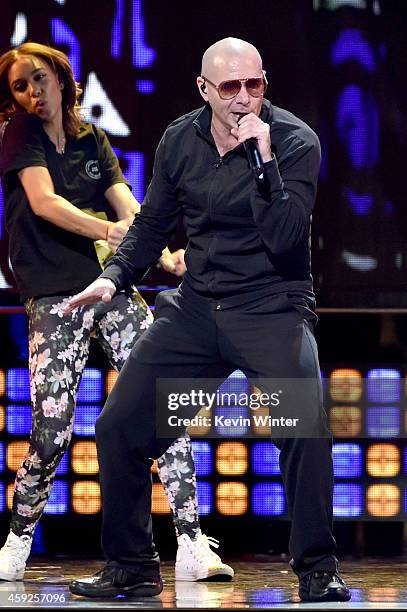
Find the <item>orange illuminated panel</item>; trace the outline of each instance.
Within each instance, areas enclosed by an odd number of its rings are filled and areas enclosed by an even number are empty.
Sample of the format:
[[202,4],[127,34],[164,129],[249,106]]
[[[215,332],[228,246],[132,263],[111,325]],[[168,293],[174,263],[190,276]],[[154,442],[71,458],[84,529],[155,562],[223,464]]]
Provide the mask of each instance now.
[[394,444],[384,443],[370,445],[367,451],[366,461],[368,474],[377,477],[391,477],[395,476],[399,473],[401,468],[400,453],[399,449]]
[[330,429],[334,437],[345,438],[356,437],[360,435],[362,430],[362,413],[360,407],[348,406],[335,406],[330,409],[329,418],[329,423]]
[[158,474],[158,467],[157,460],[155,459],[152,464],[151,468],[151,472],[154,473]]
[[209,408],[203,407],[195,417],[203,417],[202,419],[195,421],[202,424],[198,425],[190,425],[187,429],[187,431],[191,437],[196,436],[196,437],[203,436],[207,435],[211,430],[212,412]]
[[0,431],[3,431],[5,427],[5,410],[4,406],[0,406]]
[[6,392],[6,378],[5,373],[3,369],[0,369],[0,397],[4,396]]
[[109,395],[114,385],[119,374],[120,373],[115,370],[111,369],[106,374],[106,380],[105,384],[106,386],[106,395]]
[[355,402],[361,399],[363,392],[363,379],[362,374],[357,370],[353,369],[339,368],[341,369],[336,369],[331,373],[330,380],[330,395],[332,400],[339,402]]
[[17,472],[25,455],[27,452],[29,445],[28,441],[15,441],[11,442],[7,445],[6,456],[6,460],[7,468],[12,471]]
[[218,485],[216,491],[216,504],[218,512],[225,515],[241,515],[247,512],[248,504],[248,493],[246,485],[244,483],[236,482],[223,482]]
[[7,485],[6,494],[6,502],[8,510],[12,510],[13,499],[14,493],[14,483],[11,483]]
[[72,470],[79,474],[97,474],[99,471],[97,456],[96,442],[92,441],[79,441],[72,446],[71,459]]
[[368,487],[367,492],[367,510],[372,516],[381,517],[389,517],[396,516],[400,511],[400,489],[396,486],[392,484],[375,484]]
[[247,446],[241,442],[224,442],[219,444],[216,451],[216,468],[219,474],[230,475],[240,475],[245,473],[248,467]]
[[89,515],[98,513],[101,509],[101,499],[99,482],[91,481],[76,481],[72,487],[72,506],[74,511],[79,514],[85,514]]
[[170,509],[166,495],[163,487],[161,483],[153,483],[152,488],[152,512],[156,514],[166,514],[170,513]]

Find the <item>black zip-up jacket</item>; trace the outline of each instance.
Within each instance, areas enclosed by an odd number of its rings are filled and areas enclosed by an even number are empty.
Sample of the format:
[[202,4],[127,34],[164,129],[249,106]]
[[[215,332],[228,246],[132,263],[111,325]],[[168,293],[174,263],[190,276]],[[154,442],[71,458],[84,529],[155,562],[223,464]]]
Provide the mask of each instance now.
[[115,256],[110,260],[102,277],[111,279],[119,289],[141,279],[145,272],[159,257],[176,228],[178,216],[183,213],[188,242],[186,257],[187,272],[183,280],[183,287],[204,296],[220,299],[241,294],[243,301],[250,297],[284,292],[290,296],[304,298],[309,306],[313,305],[312,279],[310,271],[310,236],[311,214],[315,199],[320,162],[320,148],[317,136],[307,125],[288,111],[272,106],[269,101],[264,100],[260,118],[271,125],[272,148],[276,158],[265,164],[265,184],[259,188],[249,167],[244,148],[241,144],[220,158],[211,133],[212,111],[208,105],[179,118],[167,128],[157,148],[153,176],[140,212],[135,219]]

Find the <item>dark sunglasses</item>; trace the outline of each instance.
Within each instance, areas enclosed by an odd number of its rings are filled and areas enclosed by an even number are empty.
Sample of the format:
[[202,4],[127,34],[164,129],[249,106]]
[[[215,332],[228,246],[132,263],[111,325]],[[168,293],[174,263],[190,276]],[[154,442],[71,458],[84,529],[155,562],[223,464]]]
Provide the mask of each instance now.
[[202,75],[202,78],[216,89],[221,99],[231,99],[237,96],[241,90],[243,82],[244,83],[248,94],[253,97],[259,97],[265,93],[268,83],[264,72],[263,77],[257,77],[241,79],[236,79],[224,81],[217,85]]

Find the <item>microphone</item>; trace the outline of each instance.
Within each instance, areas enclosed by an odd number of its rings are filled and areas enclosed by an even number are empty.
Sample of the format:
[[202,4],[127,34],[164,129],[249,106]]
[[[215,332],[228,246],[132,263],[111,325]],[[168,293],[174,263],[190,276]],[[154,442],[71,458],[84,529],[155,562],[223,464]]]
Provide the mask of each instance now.
[[243,142],[244,147],[249,163],[249,165],[254,174],[256,181],[261,182],[264,180],[264,167],[262,158],[255,138],[250,138]]

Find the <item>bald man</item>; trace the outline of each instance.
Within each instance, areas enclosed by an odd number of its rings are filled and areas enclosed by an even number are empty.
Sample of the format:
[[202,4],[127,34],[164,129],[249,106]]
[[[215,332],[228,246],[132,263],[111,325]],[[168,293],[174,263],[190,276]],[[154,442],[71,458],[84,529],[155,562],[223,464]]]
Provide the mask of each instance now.
[[[271,105],[264,97],[267,83],[259,53],[253,45],[233,37],[216,42],[205,52],[196,85],[205,105],[175,120],[164,133],[156,153],[153,177],[141,210],[117,252],[98,279],[69,302],[65,311],[101,300],[108,302],[116,292],[141,279],[150,266],[159,259],[182,213],[189,242],[186,253],[187,272],[179,289],[161,292],[156,301],[156,321],[136,343],[97,422],[96,431],[103,502],[103,547],[109,563],[94,577],[72,582],[71,592],[87,596],[109,596],[124,593],[151,595],[161,592],[159,562],[152,538],[150,457],[160,456],[185,423],[181,418],[163,441],[158,430],[168,416],[156,390],[163,381],[197,380],[197,388],[210,390],[214,377],[223,379],[238,368],[262,391],[271,391],[273,380],[279,379],[282,415],[296,415],[302,425],[298,434],[277,428],[281,472],[292,522],[290,542],[291,565],[299,580],[299,595],[304,601],[348,601],[351,594],[338,574],[332,525],[333,475],[330,438],[323,409],[317,351],[313,331],[315,320],[309,245],[311,214],[315,199],[321,151],[317,136],[306,124],[289,112]],[[178,415],[193,417],[200,407],[191,401],[183,412],[178,404]]]

